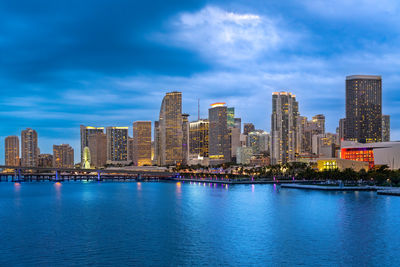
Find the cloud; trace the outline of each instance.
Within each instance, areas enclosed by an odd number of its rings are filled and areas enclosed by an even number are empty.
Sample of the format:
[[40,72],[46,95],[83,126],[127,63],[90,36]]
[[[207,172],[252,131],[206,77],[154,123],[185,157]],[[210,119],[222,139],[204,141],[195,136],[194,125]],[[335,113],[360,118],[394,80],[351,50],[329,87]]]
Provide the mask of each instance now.
[[230,12],[215,6],[207,6],[202,9],[193,13],[184,12],[173,18],[169,23],[170,32],[167,34],[159,34],[154,36],[161,41],[168,40],[172,45],[198,51],[206,59],[226,65],[232,65],[242,61],[255,60],[259,59],[263,54],[270,53],[288,45],[298,39],[296,35],[279,27],[278,22],[264,15],[250,13]]

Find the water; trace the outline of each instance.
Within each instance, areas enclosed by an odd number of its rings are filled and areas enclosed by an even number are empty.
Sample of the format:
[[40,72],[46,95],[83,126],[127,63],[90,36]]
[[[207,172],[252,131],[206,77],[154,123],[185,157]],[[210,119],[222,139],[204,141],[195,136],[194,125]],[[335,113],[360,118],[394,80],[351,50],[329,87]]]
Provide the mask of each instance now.
[[359,265],[400,265],[400,197],[378,196],[373,192],[358,192],[344,193],[279,189],[272,185],[234,185],[226,186],[205,184],[173,183],[43,183],[0,183],[0,266],[42,266],[101,265],[118,266],[125,264],[142,266],[225,265],[243,266],[247,265],[276,266],[311,265],[316,266]]

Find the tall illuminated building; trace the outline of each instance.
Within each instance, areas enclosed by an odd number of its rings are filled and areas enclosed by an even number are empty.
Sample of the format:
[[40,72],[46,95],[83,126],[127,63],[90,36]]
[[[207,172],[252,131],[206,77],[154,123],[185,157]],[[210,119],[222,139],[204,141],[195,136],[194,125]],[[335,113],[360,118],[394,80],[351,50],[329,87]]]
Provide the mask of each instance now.
[[107,163],[122,163],[126,164],[128,161],[128,127],[106,127],[107,151]]
[[80,125],[80,139],[81,147],[80,145],[81,157],[81,164],[83,167],[84,163],[84,151],[85,147],[88,147],[89,141],[89,136],[95,134],[104,134],[104,127],[96,127]]
[[255,127],[253,123],[244,123],[243,128],[244,128],[243,130],[243,134],[246,135],[250,132],[251,132],[255,131]]
[[231,146],[230,142],[228,126],[227,121],[227,108],[224,103],[214,103],[209,110],[209,156],[211,165],[229,162],[231,161]]
[[183,133],[182,142],[182,150],[183,164],[187,165],[189,161],[189,118],[189,114],[182,114],[182,135]]
[[271,152],[272,164],[284,164],[295,159],[295,154],[297,138],[297,122],[299,114],[298,109],[298,103],[296,100],[296,96],[287,92],[274,92],[272,95],[272,104],[271,127]]
[[270,137],[268,133],[264,131],[260,130],[256,130],[247,134],[247,141],[248,147],[251,147],[253,151],[253,154],[259,154],[264,153],[269,151],[269,145]]
[[133,123],[133,163],[137,166],[152,165],[151,158],[151,121],[137,121]]
[[381,76],[360,75],[346,76],[346,110],[345,133],[345,139],[362,143],[381,142],[382,140],[382,81]]
[[227,120],[228,128],[231,127],[235,127],[235,108],[233,107],[228,107],[227,110]]
[[390,115],[383,115],[382,118],[382,141],[385,142],[389,142],[390,140]]
[[161,161],[160,146],[161,146],[160,133],[159,121],[155,121],[154,124],[154,150],[153,161],[153,165],[161,165]]
[[10,166],[18,166],[20,165],[19,146],[19,140],[18,136],[9,136],[5,138],[5,165]]
[[37,167],[38,163],[39,148],[38,147],[38,136],[36,131],[32,129],[28,128],[27,129],[22,131],[21,134],[21,165],[27,167]]
[[74,166],[74,150],[70,145],[66,144],[62,144],[60,145],[53,145],[53,167],[58,168],[73,168]]
[[209,149],[208,145],[209,139],[209,121],[207,120],[200,119],[200,120],[192,122],[190,122],[189,127],[189,149],[190,157],[208,157],[209,155]]
[[106,165],[107,159],[107,137],[105,133],[104,132],[100,133],[95,132],[97,133],[90,134],[88,137],[88,146],[90,153],[90,164],[92,168],[96,168],[105,166]]
[[166,165],[174,165],[182,163],[183,158],[182,151],[183,132],[182,129],[182,92],[171,92],[167,93],[163,99],[160,111],[158,126],[159,135],[158,150],[159,156],[158,164],[163,166]]
[[313,150],[312,140],[314,135],[321,135],[325,134],[325,115],[319,114],[312,117],[312,120],[308,120],[307,117],[299,116],[297,122],[297,134],[300,138],[297,138],[297,148],[296,153],[302,153],[311,154]]

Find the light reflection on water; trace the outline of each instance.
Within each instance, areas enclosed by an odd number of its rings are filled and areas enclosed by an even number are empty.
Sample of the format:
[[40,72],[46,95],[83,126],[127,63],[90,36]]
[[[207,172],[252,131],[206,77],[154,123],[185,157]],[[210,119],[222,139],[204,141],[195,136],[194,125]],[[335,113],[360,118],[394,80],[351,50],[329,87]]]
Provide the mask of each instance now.
[[142,266],[225,265],[245,266],[252,265],[274,265],[283,266],[304,265],[341,266],[400,265],[398,250],[400,235],[398,228],[400,221],[398,214],[400,207],[400,198],[377,195],[373,192],[326,192],[280,188],[275,185],[234,185],[211,183],[139,183],[0,183],[0,246],[7,249],[0,250],[0,266],[22,265],[41,266],[74,265],[133,265]]

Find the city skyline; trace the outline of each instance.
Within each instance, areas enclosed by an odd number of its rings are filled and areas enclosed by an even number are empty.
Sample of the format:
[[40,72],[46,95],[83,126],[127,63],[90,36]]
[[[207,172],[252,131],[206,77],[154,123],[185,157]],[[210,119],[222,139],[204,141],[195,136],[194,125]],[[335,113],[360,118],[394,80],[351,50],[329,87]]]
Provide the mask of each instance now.
[[[327,132],[335,132],[339,119],[345,117],[345,76],[362,74],[382,76],[382,90],[383,114],[391,115],[391,131],[392,141],[400,138],[397,104],[400,98],[397,89],[400,79],[397,74],[399,53],[396,43],[396,12],[399,8],[398,3],[389,0],[377,7],[366,1],[340,2],[327,8],[321,3],[312,6],[301,3],[271,3],[267,5],[237,1],[226,3],[218,1],[202,4],[188,1],[183,4],[171,4],[168,9],[159,3],[153,6],[154,11],[148,18],[139,15],[149,4],[128,4],[116,1],[112,4],[116,11],[107,17],[102,14],[111,7],[102,3],[93,8],[94,2],[85,2],[85,6],[93,10],[93,14],[73,12],[69,18],[57,19],[51,14],[70,11],[75,8],[73,3],[62,11],[45,1],[34,10],[27,1],[24,10],[10,3],[4,5],[0,12],[8,23],[4,27],[4,42],[0,42],[0,50],[5,57],[0,69],[0,85],[3,89],[0,117],[6,126],[1,128],[0,150],[4,151],[4,137],[12,135],[20,136],[20,131],[28,127],[38,131],[41,153],[51,153],[54,144],[69,144],[74,148],[76,162],[80,157],[78,125],[111,126],[126,126],[137,120],[157,120],[160,101],[166,92],[177,90],[182,92],[183,111],[190,114],[192,119],[197,117],[197,102],[200,97],[201,117],[206,117],[208,105],[221,100],[235,108],[236,116],[241,118],[243,123],[251,122],[259,129],[270,131],[271,106],[270,96],[273,91],[287,91],[297,95],[301,115],[310,118],[316,114],[325,114]],[[357,14],[347,11],[362,6]],[[227,33],[228,39],[224,39],[222,33]],[[207,46],[204,40],[213,40]],[[42,31],[30,31],[36,27]],[[50,32],[53,39],[47,39]],[[42,19],[35,17],[38,12]],[[86,26],[82,21],[91,22]],[[117,15],[124,19],[116,20]],[[3,152],[0,159],[4,161]]]

